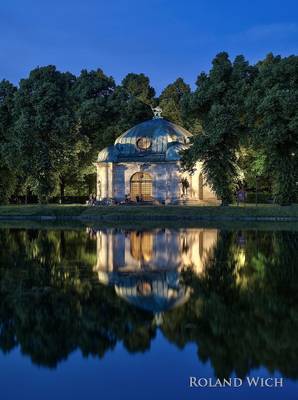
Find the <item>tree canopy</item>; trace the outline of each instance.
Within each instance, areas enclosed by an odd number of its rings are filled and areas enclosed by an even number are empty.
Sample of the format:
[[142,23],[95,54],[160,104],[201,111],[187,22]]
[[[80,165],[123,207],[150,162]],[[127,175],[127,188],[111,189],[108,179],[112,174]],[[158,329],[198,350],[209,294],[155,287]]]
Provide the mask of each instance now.
[[254,81],[250,95],[246,100],[248,117],[252,138],[256,148],[262,149],[267,159],[272,172],[273,186],[273,191],[276,201],[281,204],[289,204],[293,202],[297,199],[298,181],[298,153],[297,155],[298,144],[298,57],[292,56],[283,58],[269,54],[266,59],[258,64],[258,75]]
[[231,63],[227,53],[219,53],[212,62],[212,67],[208,75],[204,73],[200,74],[197,80],[197,89],[184,99],[184,114],[190,114],[194,120],[200,120],[201,130],[193,138],[193,146],[185,152],[184,163],[187,169],[193,168],[198,160],[202,162],[204,172],[208,182],[225,205],[232,202],[233,196],[239,176],[239,169],[237,163],[237,153],[239,152],[241,140],[247,135],[247,128],[245,116],[245,100],[256,73],[255,68],[250,66],[243,56],[239,56]]
[[131,96],[135,97],[145,103],[151,105],[154,97],[155,96],[155,92],[154,88],[150,86],[149,78],[142,73],[141,74],[129,73],[122,81],[122,86]]
[[17,174],[15,168],[9,168],[9,163],[7,156],[12,149],[9,147],[13,126],[13,117],[14,95],[18,89],[9,82],[10,81],[4,80],[0,82],[0,204],[8,202],[9,198],[13,193],[15,189],[17,180]]
[[183,78],[179,78],[171,84],[168,85],[162,92],[159,98],[160,107],[162,108],[163,114],[164,117],[177,124],[183,125],[184,122],[182,116],[182,100],[187,93],[188,95],[191,91],[190,86],[184,82]]
[[183,152],[182,165],[185,170],[193,171],[198,162],[202,164],[204,176],[224,205],[233,202],[236,189],[245,186],[248,190],[256,192],[258,188],[272,195],[274,201],[280,204],[289,204],[297,201],[298,179],[298,77],[298,56],[283,57],[270,55],[253,66],[240,54],[232,61],[227,53],[221,52],[214,58],[210,72],[198,74],[195,91],[180,77],[170,84],[157,97],[149,78],[143,74],[129,73],[118,86],[113,78],[107,75],[100,69],[88,71],[83,69],[78,77],[68,72],[61,72],[53,65],[35,68],[17,87],[4,79],[0,83],[0,204],[21,196],[31,194],[39,197],[39,201],[46,201],[51,197],[58,196],[63,200],[65,195],[89,195],[95,188],[95,171],[93,165],[98,151],[114,142],[115,138],[132,126],[152,117],[152,107],[158,105],[163,109],[163,116],[173,122],[184,126],[193,133],[192,146]]

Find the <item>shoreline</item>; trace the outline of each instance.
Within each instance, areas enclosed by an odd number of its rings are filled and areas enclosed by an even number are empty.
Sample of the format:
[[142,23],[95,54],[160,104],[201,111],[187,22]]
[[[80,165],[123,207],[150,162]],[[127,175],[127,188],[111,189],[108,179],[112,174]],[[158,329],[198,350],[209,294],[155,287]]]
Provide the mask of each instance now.
[[256,221],[265,222],[298,222],[298,217],[294,216],[293,217],[289,216],[201,216],[197,215],[191,216],[186,215],[182,216],[164,215],[154,215],[150,216],[134,215],[136,216],[128,215],[78,215],[76,216],[62,215],[0,215],[0,221],[54,221],[83,221],[96,222],[100,221],[113,222],[113,221],[117,222],[121,221],[130,222],[138,221],[139,222],[162,222],[201,221],[224,222],[229,221],[258,222]]
[[104,206],[95,207],[75,204],[65,205],[52,204],[44,205],[35,204],[31,205],[16,205],[0,206],[0,221],[38,221],[42,222],[49,221],[56,221],[101,222],[115,222],[144,223],[152,222],[165,223],[169,222],[173,223],[210,222],[269,222],[273,223],[280,222],[298,222],[298,204],[289,206],[267,205],[250,205],[246,204],[241,206],[231,205],[227,207],[215,206],[204,206],[200,205],[192,206]]

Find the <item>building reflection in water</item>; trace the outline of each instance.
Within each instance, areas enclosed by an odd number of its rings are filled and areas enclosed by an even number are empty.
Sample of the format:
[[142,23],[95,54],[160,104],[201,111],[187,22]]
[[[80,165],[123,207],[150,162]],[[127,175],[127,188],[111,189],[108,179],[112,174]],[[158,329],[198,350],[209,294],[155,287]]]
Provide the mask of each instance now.
[[181,229],[177,230],[161,229],[139,231],[114,229],[110,228],[96,231],[97,249],[97,262],[94,268],[101,283],[114,286],[117,295],[139,308],[155,313],[159,313],[181,305],[189,299],[190,289],[181,284],[180,275],[183,269],[191,268],[194,273],[199,274],[203,273],[206,263],[217,241],[218,230],[206,229]]

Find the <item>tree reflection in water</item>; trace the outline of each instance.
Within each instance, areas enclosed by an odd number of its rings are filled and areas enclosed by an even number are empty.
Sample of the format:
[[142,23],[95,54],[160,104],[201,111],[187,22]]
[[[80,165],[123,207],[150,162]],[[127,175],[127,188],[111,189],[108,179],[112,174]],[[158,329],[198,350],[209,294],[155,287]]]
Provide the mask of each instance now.
[[18,345],[23,353],[30,356],[35,364],[54,367],[74,350],[79,348],[84,356],[92,355],[102,357],[120,341],[130,353],[147,351],[159,328],[168,340],[182,349],[189,342],[197,343],[199,359],[203,362],[210,360],[217,376],[225,378],[234,372],[239,376],[244,376],[253,368],[264,366],[271,371],[278,370],[286,377],[298,378],[298,347],[296,336],[298,325],[298,268],[296,258],[298,243],[298,233],[288,231],[266,232],[249,231],[167,230],[136,232],[114,229],[89,232],[61,230],[0,230],[0,347],[5,354]]

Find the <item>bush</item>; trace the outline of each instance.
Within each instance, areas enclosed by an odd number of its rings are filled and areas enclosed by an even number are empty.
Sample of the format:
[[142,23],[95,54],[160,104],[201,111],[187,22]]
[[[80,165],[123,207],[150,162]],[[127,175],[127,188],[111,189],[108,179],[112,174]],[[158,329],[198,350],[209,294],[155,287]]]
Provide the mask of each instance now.
[[[257,202],[260,203],[269,203],[267,204],[273,203],[273,196],[271,193],[265,192],[258,192],[257,197]],[[256,193],[254,192],[248,192],[247,195],[246,199],[246,203],[255,203],[256,201]]]
[[[63,200],[63,204],[85,204],[86,202],[89,198],[89,196],[64,196]],[[58,196],[51,198],[49,201],[49,203],[60,203],[60,196]]]

